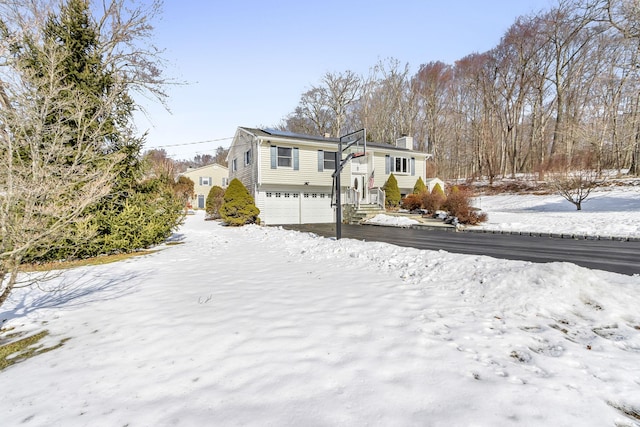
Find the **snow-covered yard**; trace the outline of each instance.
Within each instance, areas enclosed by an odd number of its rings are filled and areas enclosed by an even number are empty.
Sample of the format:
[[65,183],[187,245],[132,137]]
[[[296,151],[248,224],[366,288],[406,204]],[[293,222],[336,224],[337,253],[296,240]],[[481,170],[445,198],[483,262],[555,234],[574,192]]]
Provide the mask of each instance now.
[[[619,238],[640,238],[640,185],[597,189],[584,202],[582,211],[576,212],[574,205],[557,195],[510,194],[475,197],[473,205],[488,214],[488,221],[479,225],[466,228],[507,232],[521,232],[563,234],[585,236],[603,236]],[[386,215],[382,214],[368,220],[367,223],[380,225],[404,227],[421,224],[416,220],[409,217]]]
[[[67,290],[52,294],[33,289],[17,291],[0,311],[4,325],[21,330],[50,330],[49,343],[70,338],[62,347],[0,371],[0,426],[235,426],[239,425],[302,426],[640,426],[640,277],[590,270],[565,263],[540,264],[403,248],[386,244],[327,239],[277,228],[256,227],[227,228],[191,215],[176,237],[182,244],[161,247],[158,252],[115,264],[74,269],[55,280]],[[610,223],[616,232],[640,233],[640,194],[634,189],[609,191],[606,197],[595,194],[580,213],[551,196],[483,196],[481,207],[490,213],[489,227],[593,227],[599,232]],[[615,197],[615,209],[609,210],[611,197]]]
[[523,231],[549,233],[563,233],[579,235],[626,237],[640,237],[640,186],[620,187],[596,189],[585,201],[581,211],[577,212],[574,206],[558,195],[539,196],[533,195],[500,195],[479,197],[475,201],[476,206],[487,212],[489,220],[478,228],[509,231]]

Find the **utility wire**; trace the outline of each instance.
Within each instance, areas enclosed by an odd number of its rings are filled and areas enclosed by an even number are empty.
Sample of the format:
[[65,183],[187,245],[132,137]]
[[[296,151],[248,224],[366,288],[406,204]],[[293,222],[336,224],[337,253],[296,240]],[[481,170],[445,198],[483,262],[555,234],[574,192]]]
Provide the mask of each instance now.
[[225,138],[221,138],[208,140],[193,142],[183,143],[164,145],[158,146],[153,147],[155,148],[161,148],[172,147],[183,146],[199,144],[214,142],[216,142],[233,139],[233,137],[227,137]]

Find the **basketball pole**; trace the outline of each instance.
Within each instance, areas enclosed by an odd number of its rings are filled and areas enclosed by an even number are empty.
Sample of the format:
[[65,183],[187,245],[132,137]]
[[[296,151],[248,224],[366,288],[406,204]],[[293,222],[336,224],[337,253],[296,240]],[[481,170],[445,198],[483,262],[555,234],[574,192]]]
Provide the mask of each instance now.
[[[361,153],[349,153],[346,158],[342,159],[343,147],[343,139],[351,137],[355,138],[349,141],[345,149],[349,148],[354,144],[358,144],[361,138],[363,146],[366,147],[366,129],[362,129],[343,136],[338,139],[338,150],[335,154],[335,170],[332,175],[335,181],[336,191],[336,240],[341,239],[342,210],[341,201],[341,186],[340,175],[345,164],[353,158],[364,155],[364,151]],[[361,132],[362,136],[358,136]]]
[[336,195],[336,240],[340,240],[341,238],[342,211],[341,204],[341,184],[340,177],[342,168],[343,167],[339,166],[342,160],[342,143],[343,142],[339,141],[339,150],[335,153],[336,163],[336,173],[335,177]]

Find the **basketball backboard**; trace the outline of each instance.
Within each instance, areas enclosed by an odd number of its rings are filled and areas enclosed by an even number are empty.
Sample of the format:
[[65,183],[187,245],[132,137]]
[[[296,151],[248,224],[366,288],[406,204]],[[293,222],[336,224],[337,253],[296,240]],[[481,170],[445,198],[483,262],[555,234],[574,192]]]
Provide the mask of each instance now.
[[343,153],[347,156],[351,158],[360,157],[366,154],[366,129],[360,129],[360,130],[350,133],[340,137],[340,146]]

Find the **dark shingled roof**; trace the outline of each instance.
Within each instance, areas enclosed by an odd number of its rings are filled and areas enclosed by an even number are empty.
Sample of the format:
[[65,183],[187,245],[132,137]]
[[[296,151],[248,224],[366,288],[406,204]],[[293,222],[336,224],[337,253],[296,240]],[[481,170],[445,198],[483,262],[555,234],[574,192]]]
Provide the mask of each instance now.
[[[272,129],[263,129],[244,127],[241,128],[257,136],[267,137],[270,136],[300,140],[338,143],[340,138],[309,135]],[[403,148],[399,148],[394,145],[390,144],[374,142],[367,142],[367,147],[375,147],[387,149],[391,149],[401,151],[413,151]]]

